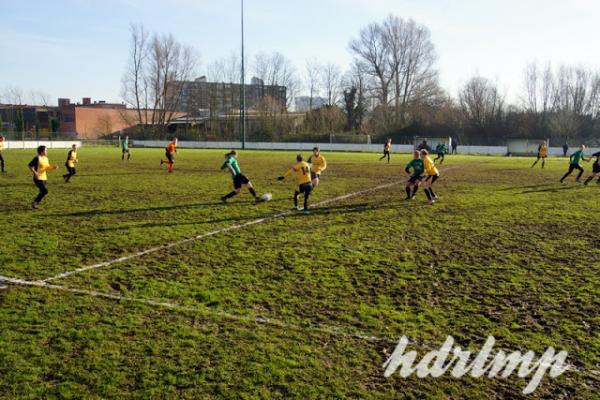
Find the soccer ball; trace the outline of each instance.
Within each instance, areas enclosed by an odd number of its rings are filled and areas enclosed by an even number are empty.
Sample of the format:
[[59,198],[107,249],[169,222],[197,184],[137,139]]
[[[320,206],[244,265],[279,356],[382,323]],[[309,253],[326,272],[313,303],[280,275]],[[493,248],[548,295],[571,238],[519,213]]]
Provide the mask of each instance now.
[[266,193],[262,195],[260,199],[263,201],[270,201],[272,198],[272,194],[270,193]]

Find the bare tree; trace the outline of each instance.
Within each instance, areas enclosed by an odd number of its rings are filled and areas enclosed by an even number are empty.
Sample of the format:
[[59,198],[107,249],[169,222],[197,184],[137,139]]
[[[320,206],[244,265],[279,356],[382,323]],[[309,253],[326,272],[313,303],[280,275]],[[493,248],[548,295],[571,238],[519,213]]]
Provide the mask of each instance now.
[[504,104],[504,98],[499,92],[497,85],[485,78],[477,76],[470,79],[464,86],[459,93],[459,101],[463,114],[473,127],[481,134],[487,134],[488,129],[493,126],[502,116]]
[[342,76],[340,68],[336,64],[332,63],[328,63],[322,67],[321,72],[321,80],[328,106],[332,106],[337,104],[340,100],[340,94],[342,82]]
[[309,94],[309,111],[313,109],[313,102],[315,97],[319,96],[319,85],[321,66],[319,62],[315,60],[310,60],[306,62],[306,81]]
[[286,87],[286,109],[289,109],[294,98],[295,98],[299,88],[299,83],[296,76],[296,72],[291,62],[278,52],[274,52],[270,54],[260,53],[255,57],[255,62],[254,69],[256,77],[262,80],[265,85],[272,86],[282,86]]
[[126,102],[137,110],[139,125],[150,124],[156,133],[162,134],[166,125],[173,119],[176,114],[185,84],[191,78],[197,62],[197,57],[193,49],[176,41],[172,35],[162,35],[154,34],[150,39],[143,26],[131,26],[130,58],[128,67],[122,81],[122,95]]

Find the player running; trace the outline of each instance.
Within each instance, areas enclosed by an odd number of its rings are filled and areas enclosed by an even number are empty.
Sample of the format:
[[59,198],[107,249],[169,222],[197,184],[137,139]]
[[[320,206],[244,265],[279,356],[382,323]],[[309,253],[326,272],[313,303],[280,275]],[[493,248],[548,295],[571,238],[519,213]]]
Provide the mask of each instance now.
[[125,136],[125,138],[121,141],[122,157],[122,161],[126,160],[125,159],[125,153],[127,153],[127,160],[129,161],[131,157],[131,153],[129,147],[129,136]]
[[433,205],[438,198],[433,190],[432,185],[436,182],[440,175],[438,170],[435,165],[434,161],[429,157],[429,153],[425,150],[421,150],[421,159],[423,160],[424,166],[427,176],[424,181],[424,190],[426,195],[428,199],[428,204]]
[[77,149],[76,144],[73,144],[71,150],[68,152],[66,161],[65,163],[68,173],[62,176],[66,184],[69,182],[72,176],[76,175],[76,169],[75,167],[78,162]]
[[[302,155],[297,155],[296,160],[297,164],[290,169],[282,176],[277,179],[281,181],[294,173],[297,175],[298,185],[294,193],[294,205],[293,209],[302,210],[306,213],[308,213],[308,200],[313,188],[311,179],[310,166],[303,159]],[[303,209],[298,206],[298,196],[302,193],[304,196],[304,207]]]
[[542,169],[543,169],[545,165],[545,161],[548,155],[548,148],[546,140],[539,145],[538,149],[537,158],[536,160],[530,168],[534,168],[539,161],[542,160]]
[[380,161],[386,158],[387,157],[388,164],[390,163],[390,159],[391,149],[392,139],[390,138],[388,138],[384,145],[383,156],[379,159]]
[[436,147],[436,149],[437,157],[433,160],[436,161],[441,158],[440,165],[444,163],[443,162],[445,157],[445,155],[448,151],[445,143],[439,143]]
[[312,151],[312,156],[308,160],[308,164],[310,164],[311,174],[311,180],[314,189],[319,185],[320,176],[323,171],[327,168],[327,163],[324,157],[321,155],[319,147],[314,147]]
[[584,152],[585,150],[585,145],[581,145],[577,151],[570,156],[570,163],[568,172],[560,179],[560,182],[563,183],[565,178],[566,178],[576,169],[580,171],[576,179],[578,183],[585,170],[579,165],[581,160],[588,162],[589,160],[585,158]]
[[221,200],[224,204],[229,199],[235,196],[240,193],[242,185],[246,186],[251,194],[254,198],[256,202],[260,202],[261,200],[257,195],[250,181],[246,176],[242,174],[237,160],[238,153],[234,150],[229,151],[231,152],[225,154],[226,161],[221,165],[221,171],[226,169],[232,174],[234,189],[233,191],[226,195],[221,197]]
[[[593,164],[593,170],[592,174],[588,177],[584,183],[587,186],[599,173],[600,175],[600,152],[599,152],[592,154],[592,157],[596,157],[596,159],[594,163]],[[600,186],[600,176],[598,180],[597,179],[597,184],[599,184]]]
[[0,135],[0,165],[1,173],[5,173],[5,161],[3,157],[4,144],[4,140],[5,140],[4,136]]
[[168,172],[171,173],[173,172],[174,163],[175,163],[174,157],[177,152],[177,138],[173,138],[170,143],[166,146],[165,151],[165,155],[167,159],[168,160],[163,160],[161,159],[160,165],[167,164],[168,166]]
[[[410,200],[414,198],[423,179],[423,175],[425,168],[423,160],[421,158],[421,154],[419,150],[414,151],[413,158],[407,165],[405,169],[405,173],[409,174],[409,178],[406,184],[405,189],[407,195],[406,200]],[[411,169],[413,170],[411,175]]]
[[38,196],[32,201],[32,209],[38,209],[41,201],[48,193],[46,186],[47,178],[47,171],[51,171],[59,168],[56,166],[51,166],[47,157],[47,147],[42,145],[37,148],[37,154],[28,165],[33,174],[33,180],[35,185],[39,190]]

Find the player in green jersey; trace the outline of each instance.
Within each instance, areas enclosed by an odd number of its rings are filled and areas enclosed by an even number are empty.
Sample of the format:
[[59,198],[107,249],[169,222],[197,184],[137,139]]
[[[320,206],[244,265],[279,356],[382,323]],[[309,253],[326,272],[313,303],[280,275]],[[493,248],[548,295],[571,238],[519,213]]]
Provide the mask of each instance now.
[[567,173],[560,179],[560,182],[563,183],[565,178],[566,178],[576,169],[580,171],[576,179],[577,182],[579,182],[581,177],[584,173],[584,169],[579,165],[581,160],[588,162],[590,159],[586,159],[584,153],[585,149],[585,145],[581,145],[578,150],[570,156],[570,160],[569,169]]
[[424,162],[421,158],[421,154],[420,151],[415,151],[412,160],[406,165],[405,172],[410,176],[405,186],[405,190],[407,194],[406,200],[412,199],[414,198],[423,179],[423,174],[425,170]]
[[221,165],[221,170],[227,170],[231,173],[233,180],[234,190],[228,194],[221,197],[221,200],[224,204],[229,199],[235,196],[240,193],[242,185],[245,185],[254,198],[256,202],[260,202],[261,200],[257,195],[250,181],[246,176],[242,174],[237,160],[238,153],[234,149],[228,153],[224,154],[226,159],[222,166]]

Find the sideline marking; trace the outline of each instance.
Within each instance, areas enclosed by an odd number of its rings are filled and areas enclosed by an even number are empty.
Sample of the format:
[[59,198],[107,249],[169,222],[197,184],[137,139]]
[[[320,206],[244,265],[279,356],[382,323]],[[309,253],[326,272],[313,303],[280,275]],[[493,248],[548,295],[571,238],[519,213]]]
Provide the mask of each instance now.
[[[57,275],[46,278],[39,281],[45,283],[64,278],[74,274],[105,267],[118,263],[141,257],[145,255],[172,248],[180,245],[199,240],[222,233],[247,227],[269,221],[279,218],[295,214],[295,211],[286,211],[244,223],[201,234],[197,236],[184,239],[155,247],[125,256],[99,263],[82,267],[74,270],[64,272]],[[383,189],[403,183],[405,180],[400,180],[359,191],[332,198],[314,204],[313,207],[317,207],[375,191]]]

